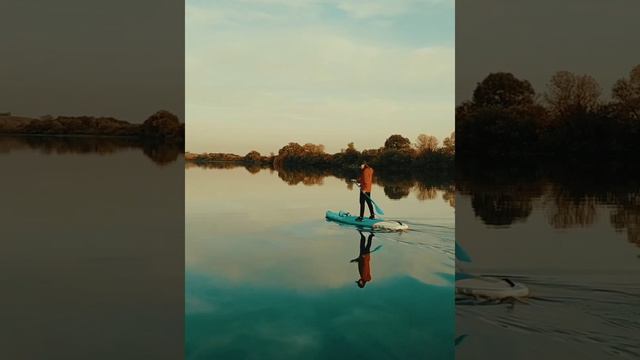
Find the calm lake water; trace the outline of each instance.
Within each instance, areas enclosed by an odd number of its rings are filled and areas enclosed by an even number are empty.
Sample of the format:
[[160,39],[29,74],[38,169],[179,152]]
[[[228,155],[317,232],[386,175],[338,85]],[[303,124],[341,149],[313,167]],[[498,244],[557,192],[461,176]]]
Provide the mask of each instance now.
[[184,240],[184,164],[176,151],[142,147],[123,139],[86,138],[0,137],[0,185],[3,191],[0,206],[0,237],[2,244],[0,255],[2,294],[0,298],[0,359],[178,359],[184,354],[183,331],[184,302],[183,298]]
[[457,263],[460,269],[476,274],[506,276],[527,285],[533,294],[526,304],[457,305],[457,336],[466,336],[456,348],[456,359],[626,359],[640,358],[640,306],[640,187],[632,184],[597,185],[598,181],[585,185],[587,178],[573,174],[568,176],[574,183],[546,180],[506,184],[472,181],[464,185],[456,199],[456,238],[472,259],[471,263]]
[[354,283],[359,277],[357,264],[349,262],[358,256],[361,236],[355,228],[325,221],[324,214],[327,209],[357,211],[357,191],[336,177],[307,178],[294,185],[293,177],[266,170],[249,172],[246,168],[210,169],[191,166],[186,169],[186,358],[191,359],[448,359],[454,356],[453,339],[455,335],[453,289],[454,257],[454,193],[444,187],[415,187],[402,190],[385,183],[387,192],[400,199],[390,200],[382,186],[374,185],[372,196],[384,210],[388,218],[405,220],[413,230],[405,233],[375,233],[371,249],[382,246],[370,256],[372,279],[362,290]]

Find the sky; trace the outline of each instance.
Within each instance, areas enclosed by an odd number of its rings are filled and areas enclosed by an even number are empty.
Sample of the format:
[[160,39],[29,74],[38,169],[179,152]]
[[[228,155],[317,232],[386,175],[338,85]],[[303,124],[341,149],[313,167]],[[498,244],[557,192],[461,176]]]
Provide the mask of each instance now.
[[227,152],[241,154],[256,150],[264,154],[275,152],[289,142],[324,144],[327,152],[338,152],[352,141],[358,149],[381,147],[391,134],[400,134],[414,141],[419,134],[426,133],[442,139],[454,130],[455,21],[453,0],[345,0],[228,0],[212,1],[187,0],[185,29],[186,94],[185,101],[187,141],[186,150],[194,152]]
[[550,78],[556,71],[569,71],[574,73],[591,75],[601,86],[603,99],[610,98],[611,88],[617,79],[628,77],[632,68],[640,62],[640,49],[638,45],[640,2],[629,0],[548,0],[526,1],[502,0],[456,0],[456,104],[469,99],[477,83],[492,72],[504,71],[513,73],[517,78],[529,80],[538,93],[545,92]]
[[0,43],[3,49],[0,64],[0,112],[11,112],[16,115],[38,117],[43,115],[108,116],[140,124],[158,110],[168,110],[184,120],[184,6],[181,0],[113,0],[107,1],[61,0],[55,1],[21,0],[17,1],[0,1]]

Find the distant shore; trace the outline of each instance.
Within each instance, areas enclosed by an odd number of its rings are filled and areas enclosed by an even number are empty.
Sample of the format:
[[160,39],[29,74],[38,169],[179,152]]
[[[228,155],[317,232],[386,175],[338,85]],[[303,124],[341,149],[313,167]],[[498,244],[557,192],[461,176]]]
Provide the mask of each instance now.
[[0,135],[20,136],[59,137],[89,137],[132,138],[146,142],[153,142],[179,144],[184,144],[184,124],[179,121],[178,117],[168,111],[158,111],[145,120],[142,124],[135,124],[109,117],[73,116],[46,116],[35,118],[16,116],[6,113],[0,114]]
[[411,174],[418,175],[453,172],[455,155],[455,134],[444,139],[442,146],[438,146],[438,140],[434,137],[423,134],[419,135],[415,144],[407,138],[400,135],[392,135],[385,141],[384,146],[377,149],[367,149],[360,151],[356,149],[354,143],[349,143],[346,148],[335,154],[325,153],[324,146],[309,143],[302,145],[292,142],[282,147],[278,152],[265,156],[256,151],[251,151],[244,156],[227,153],[197,153],[185,152],[185,161],[202,165],[229,164],[221,167],[242,166],[253,168],[263,168],[282,169],[291,171],[302,170],[329,172],[346,176],[354,176],[358,173],[359,165],[365,161],[375,169],[388,174]]

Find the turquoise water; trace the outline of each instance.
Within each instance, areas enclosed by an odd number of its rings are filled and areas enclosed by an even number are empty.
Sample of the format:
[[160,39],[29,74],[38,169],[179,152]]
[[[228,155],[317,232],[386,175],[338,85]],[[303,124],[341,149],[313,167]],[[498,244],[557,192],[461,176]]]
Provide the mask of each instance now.
[[361,235],[355,228],[326,221],[323,216],[327,209],[346,210],[355,213],[357,209],[357,192],[340,179],[329,177],[293,186],[281,181],[276,172],[262,171],[252,175],[243,168],[227,169],[207,169],[192,167],[186,170],[186,355],[188,359],[410,359],[424,358],[445,359],[453,357],[454,317],[453,279],[454,265],[454,211],[444,189],[416,187],[400,200],[387,199],[381,186],[374,186],[372,195],[390,219],[400,219],[408,222],[412,230],[405,233],[376,233],[372,240],[370,265],[372,280],[362,289],[355,284],[359,277],[358,265],[349,261],[359,256]]

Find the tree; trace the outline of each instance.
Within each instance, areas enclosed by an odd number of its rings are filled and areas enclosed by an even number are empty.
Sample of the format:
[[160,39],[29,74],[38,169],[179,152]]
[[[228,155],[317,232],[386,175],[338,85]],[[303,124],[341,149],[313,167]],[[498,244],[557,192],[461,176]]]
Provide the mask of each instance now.
[[548,91],[545,95],[545,101],[549,104],[552,115],[557,118],[563,118],[571,115],[591,113],[596,110],[601,92],[600,88],[594,78],[588,75],[577,75],[567,71],[561,71],[555,73],[552,77],[547,87]]
[[432,152],[437,150],[439,143],[436,137],[424,134],[421,134],[417,137],[416,148],[420,153],[428,152]]
[[455,152],[455,131],[451,133],[450,137],[446,137],[443,142],[443,145],[446,152],[450,154],[454,154]]
[[281,148],[278,152],[278,156],[296,156],[300,155],[304,152],[304,148],[300,145],[299,144],[294,142],[290,142],[290,143]]
[[359,154],[359,152],[355,147],[354,143],[352,142],[351,142],[347,144],[347,148],[346,149],[342,149],[341,152],[347,155],[351,155],[352,156],[355,154]]
[[142,135],[151,138],[163,138],[168,139],[172,138],[177,139],[181,138],[184,139],[184,129],[183,124],[181,124],[177,116],[167,111],[162,110],[155,113],[142,123],[141,129]]
[[391,136],[385,141],[384,146],[385,150],[407,150],[411,148],[411,142],[409,139],[397,134]]
[[251,151],[245,155],[244,160],[253,163],[259,163],[261,160],[261,154],[258,152],[254,150],[252,151]]
[[535,90],[527,80],[520,80],[510,73],[499,72],[489,74],[483,81],[479,83],[474,91],[472,104],[475,106],[496,106],[505,108],[513,106],[524,105],[529,105],[534,103]]
[[640,120],[640,65],[637,65],[631,70],[629,79],[621,79],[616,82],[612,90],[612,95],[614,102],[618,109],[618,114],[623,118],[635,120]]
[[360,161],[360,153],[355,147],[353,142],[351,142],[347,144],[347,148],[343,152],[344,154],[342,158],[343,163],[347,165],[354,165]]
[[325,147],[321,144],[317,145],[310,143],[306,143],[303,147],[304,152],[314,154],[319,154],[324,153]]

